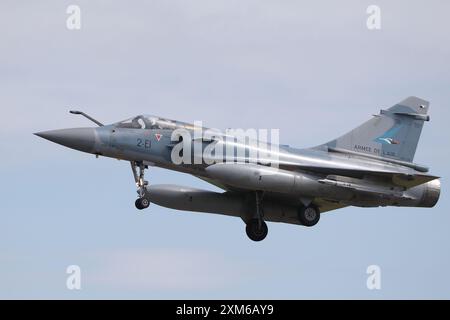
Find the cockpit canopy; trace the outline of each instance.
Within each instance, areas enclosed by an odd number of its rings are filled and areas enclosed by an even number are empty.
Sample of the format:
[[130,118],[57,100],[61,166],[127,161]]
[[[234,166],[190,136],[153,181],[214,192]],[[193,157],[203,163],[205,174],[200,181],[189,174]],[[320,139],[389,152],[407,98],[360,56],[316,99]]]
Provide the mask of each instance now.
[[193,129],[193,125],[186,123],[182,122],[149,115],[140,115],[135,117],[122,121],[115,125],[119,128],[146,129],[168,129],[173,130],[178,128]]

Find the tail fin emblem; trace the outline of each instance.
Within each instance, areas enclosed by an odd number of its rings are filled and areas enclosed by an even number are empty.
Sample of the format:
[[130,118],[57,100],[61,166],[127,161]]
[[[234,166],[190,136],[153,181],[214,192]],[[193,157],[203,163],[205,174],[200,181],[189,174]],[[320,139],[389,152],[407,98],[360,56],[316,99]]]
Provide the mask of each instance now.
[[401,143],[397,140],[392,139],[394,138],[387,138],[379,137],[381,138],[377,138],[376,141],[386,144],[396,145]]
[[402,127],[398,125],[396,126],[395,126],[386,132],[381,136],[375,139],[374,141],[378,142],[383,144],[396,145],[400,144],[400,141],[395,139],[394,137],[397,136],[397,135],[401,128]]

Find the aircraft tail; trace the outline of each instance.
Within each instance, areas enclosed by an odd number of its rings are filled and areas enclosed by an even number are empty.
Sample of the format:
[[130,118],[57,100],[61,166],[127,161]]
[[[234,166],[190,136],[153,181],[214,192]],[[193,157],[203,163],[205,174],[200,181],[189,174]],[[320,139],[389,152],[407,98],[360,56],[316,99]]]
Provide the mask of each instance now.
[[379,115],[374,115],[374,117],[348,133],[321,146],[339,150],[344,150],[409,162],[413,161],[424,122],[431,120],[427,114],[429,107],[429,102],[416,97],[409,97],[386,110],[381,110]]

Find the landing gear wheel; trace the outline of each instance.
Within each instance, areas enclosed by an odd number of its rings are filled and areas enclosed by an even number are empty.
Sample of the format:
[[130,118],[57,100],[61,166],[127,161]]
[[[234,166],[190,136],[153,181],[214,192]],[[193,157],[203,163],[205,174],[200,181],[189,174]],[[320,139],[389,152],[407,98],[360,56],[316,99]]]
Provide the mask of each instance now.
[[301,223],[305,226],[311,227],[318,223],[320,219],[320,212],[318,208],[314,205],[310,205],[305,207],[304,206],[299,209],[298,213],[298,217]]
[[246,227],[246,231],[247,235],[251,240],[256,241],[261,241],[265,239],[268,233],[268,228],[266,223],[257,219],[252,219],[247,223]]
[[[146,181],[144,177],[145,171],[148,167],[141,162],[139,163],[134,161],[130,161],[133,175],[138,189],[137,192],[139,196],[139,198],[135,201],[135,205],[137,209],[142,210],[149,207],[150,203],[150,202],[146,196],[146,186],[148,185],[148,181]],[[138,174],[137,169],[139,169],[139,173]]]
[[141,206],[140,200],[142,199],[136,199],[135,204],[136,208],[140,210],[141,210],[145,209]]
[[139,198],[135,201],[135,205],[137,209],[142,210],[148,208],[150,204],[149,200],[145,198]]

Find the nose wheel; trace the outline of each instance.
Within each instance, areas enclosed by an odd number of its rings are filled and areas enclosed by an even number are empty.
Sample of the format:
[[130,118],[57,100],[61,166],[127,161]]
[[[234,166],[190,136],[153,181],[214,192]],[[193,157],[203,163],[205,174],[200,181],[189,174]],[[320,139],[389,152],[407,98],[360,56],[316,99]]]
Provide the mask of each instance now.
[[[145,171],[148,167],[143,164],[142,162],[137,163],[139,162],[132,161],[131,166],[133,174],[136,184],[137,188],[138,198],[135,202],[135,205],[137,209],[142,210],[148,208],[150,204],[150,202],[146,196],[146,186],[148,185],[148,181],[145,180]],[[139,174],[138,172],[139,169]]]
[[137,209],[142,210],[148,208],[150,204],[149,200],[145,198],[139,198],[135,200],[135,205]]

